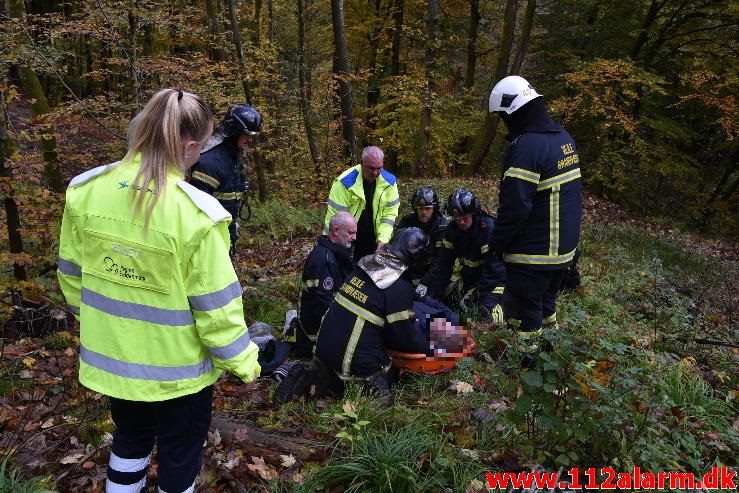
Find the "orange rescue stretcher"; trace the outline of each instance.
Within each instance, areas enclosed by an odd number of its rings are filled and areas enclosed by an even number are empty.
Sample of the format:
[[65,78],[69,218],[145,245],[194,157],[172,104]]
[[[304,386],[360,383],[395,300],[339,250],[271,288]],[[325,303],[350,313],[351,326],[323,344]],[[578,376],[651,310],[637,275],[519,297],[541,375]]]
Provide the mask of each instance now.
[[392,365],[402,373],[407,372],[429,374],[438,374],[451,371],[456,365],[458,360],[470,355],[475,346],[474,340],[467,334],[465,344],[461,352],[453,353],[444,353],[437,355],[431,356],[421,353],[404,353],[392,350],[386,350],[392,360]]

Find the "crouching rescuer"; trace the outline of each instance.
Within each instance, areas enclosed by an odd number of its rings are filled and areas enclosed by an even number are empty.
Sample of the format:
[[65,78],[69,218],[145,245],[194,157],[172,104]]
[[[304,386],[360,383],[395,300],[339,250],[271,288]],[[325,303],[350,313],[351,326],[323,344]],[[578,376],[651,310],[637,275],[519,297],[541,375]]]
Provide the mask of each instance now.
[[211,421],[213,385],[224,369],[249,382],[259,375],[258,352],[245,327],[240,285],[228,255],[230,214],[212,196],[184,182],[186,172],[196,161],[212,130],[212,116],[206,104],[197,95],[167,88],[155,94],[128,127],[128,151],[122,161],[93,169],[74,178],[68,187],[61,229],[58,275],[63,294],[80,321],[79,378],[82,385],[110,397],[111,414],[116,427],[108,466],[106,491],[138,493],[144,489],[154,443],[158,445],[158,491],[191,493],[202,464],[202,449]]
[[407,271],[428,249],[428,238],[419,228],[406,228],[398,231],[390,244],[381,246],[375,254],[363,257],[337,293],[322,321],[316,343],[314,360],[309,364],[296,363],[275,391],[274,402],[280,404],[306,394],[316,396],[327,395],[342,397],[346,381],[361,381],[388,403],[391,399],[389,388],[395,377],[390,373],[391,361],[387,348],[410,353],[425,353],[429,348],[429,336],[416,329],[416,318],[413,302],[415,289]]

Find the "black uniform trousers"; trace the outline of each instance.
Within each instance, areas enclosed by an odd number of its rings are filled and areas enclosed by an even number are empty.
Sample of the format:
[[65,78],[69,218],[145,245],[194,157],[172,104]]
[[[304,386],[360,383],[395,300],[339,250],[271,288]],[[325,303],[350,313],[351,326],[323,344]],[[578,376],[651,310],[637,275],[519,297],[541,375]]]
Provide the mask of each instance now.
[[153,402],[130,401],[114,398],[110,398],[112,418],[116,426],[111,453],[111,461],[108,468],[108,481],[115,483],[117,491],[128,491],[125,485],[143,484],[148,468],[148,462],[143,469],[127,467],[150,455],[156,440],[158,453],[158,489],[171,493],[183,492],[192,486],[202,466],[202,447],[211,423],[213,386],[209,386],[196,393],[165,401]]
[[544,318],[550,317],[556,313],[556,301],[559,288],[567,270],[567,266],[554,270],[536,270],[517,264],[506,263],[507,282],[503,296],[503,304],[504,316],[507,321],[511,319],[520,321],[520,325],[516,330],[524,332],[528,332],[540,329]]

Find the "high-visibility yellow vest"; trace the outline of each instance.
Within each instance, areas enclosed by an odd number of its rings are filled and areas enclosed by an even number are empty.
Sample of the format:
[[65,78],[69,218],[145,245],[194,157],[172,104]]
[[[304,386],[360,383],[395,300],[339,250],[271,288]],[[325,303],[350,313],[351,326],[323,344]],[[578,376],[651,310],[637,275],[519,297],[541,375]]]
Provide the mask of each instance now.
[[[327,233],[330,219],[338,211],[349,211],[357,221],[366,206],[361,169],[361,165],[356,165],[342,173],[333,183],[329,195],[327,212],[324,223],[324,233]],[[400,205],[396,176],[383,169],[376,180],[376,187],[373,199],[373,223],[377,241],[389,244]]]
[[134,218],[132,187],[141,162],[138,156],[131,161],[98,167],[74,178],[67,191],[60,240],[58,276],[63,293],[80,320],[80,382],[90,389],[116,398],[138,401],[160,401],[194,393],[215,382],[225,369],[247,381],[258,376],[260,368],[257,362],[258,347],[250,341],[243,314],[242,290],[228,255],[230,216],[216,199],[186,183],[177,171],[171,170],[146,229],[142,212]]

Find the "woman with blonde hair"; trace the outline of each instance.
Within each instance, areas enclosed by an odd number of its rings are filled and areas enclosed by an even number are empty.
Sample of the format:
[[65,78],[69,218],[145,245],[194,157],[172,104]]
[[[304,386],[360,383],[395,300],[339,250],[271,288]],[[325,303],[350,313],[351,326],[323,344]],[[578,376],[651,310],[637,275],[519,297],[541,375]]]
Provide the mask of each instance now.
[[156,93],[128,126],[128,150],[122,161],[93,169],[74,178],[68,187],[61,231],[58,276],[62,291],[80,321],[80,384],[110,397],[112,419],[116,426],[108,469],[107,492],[140,492],[144,486],[154,444],[158,450],[158,481],[160,492],[191,492],[202,463],[202,445],[210,425],[213,385],[224,369],[249,382],[259,375],[256,345],[250,341],[244,321],[241,288],[228,255],[230,216],[216,199],[184,182],[185,173],[198,159],[200,150],[213,131],[212,114],[204,101],[192,93],[167,88]]

